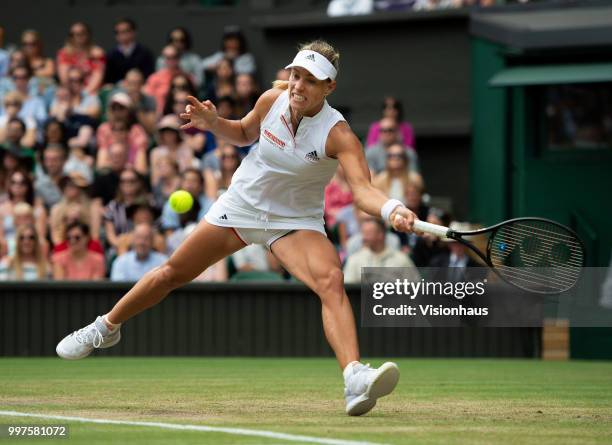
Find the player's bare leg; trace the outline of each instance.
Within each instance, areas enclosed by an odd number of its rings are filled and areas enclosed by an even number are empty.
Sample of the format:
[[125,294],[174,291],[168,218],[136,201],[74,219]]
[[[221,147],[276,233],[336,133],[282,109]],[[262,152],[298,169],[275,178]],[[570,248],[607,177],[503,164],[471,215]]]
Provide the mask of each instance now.
[[321,299],[323,324],[327,340],[334,351],[339,364],[343,371],[345,383],[346,412],[351,415],[360,415],[366,413],[375,406],[377,398],[387,395],[394,389],[399,379],[399,370],[395,364],[389,362],[376,369],[359,363],[359,353],[357,336],[353,312],[347,295],[344,288],[343,275],[338,255],[330,241],[319,232],[308,230],[299,230],[281,238],[272,244],[271,250],[288,271],[314,291]]
[[67,359],[78,359],[86,357],[96,348],[106,348],[115,345],[120,339],[119,325],[137,314],[158,303],[167,296],[170,291],[192,280],[208,267],[243,247],[244,244],[231,229],[211,225],[203,219],[195,229],[173,254],[167,262],[144,275],[129,292],[122,297],[105,317],[99,317],[96,321],[64,338],[56,348],[58,355]]

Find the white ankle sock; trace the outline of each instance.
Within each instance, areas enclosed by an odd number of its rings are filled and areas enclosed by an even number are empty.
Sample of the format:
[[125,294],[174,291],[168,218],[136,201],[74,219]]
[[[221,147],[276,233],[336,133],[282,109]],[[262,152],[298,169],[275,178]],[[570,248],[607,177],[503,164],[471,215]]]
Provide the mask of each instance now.
[[103,319],[107,326],[108,327],[110,327],[110,331],[113,332],[121,326],[121,323],[115,324],[112,323],[108,320],[107,315],[109,314],[107,314],[103,316]]
[[343,372],[343,376],[346,380],[352,373],[352,369],[355,365],[362,364],[358,361],[354,361],[352,362],[351,362],[344,368]]

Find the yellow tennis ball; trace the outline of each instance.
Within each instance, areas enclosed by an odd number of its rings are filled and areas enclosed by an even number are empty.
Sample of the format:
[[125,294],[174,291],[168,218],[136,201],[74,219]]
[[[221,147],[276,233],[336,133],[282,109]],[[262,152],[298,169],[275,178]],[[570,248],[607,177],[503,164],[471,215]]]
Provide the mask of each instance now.
[[193,205],[193,199],[192,195],[188,192],[184,190],[178,190],[171,194],[169,198],[170,208],[177,213],[184,213],[190,210]]

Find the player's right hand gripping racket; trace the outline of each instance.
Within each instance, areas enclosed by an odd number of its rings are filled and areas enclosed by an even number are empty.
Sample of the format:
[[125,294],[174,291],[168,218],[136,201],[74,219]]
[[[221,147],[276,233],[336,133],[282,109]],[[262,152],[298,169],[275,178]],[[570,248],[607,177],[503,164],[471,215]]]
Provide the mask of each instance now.
[[[442,238],[448,238],[461,243],[473,251],[499,276],[505,281],[526,291],[547,294],[557,294],[571,289],[577,282],[586,259],[583,243],[572,230],[551,220],[533,217],[523,217],[509,220],[487,228],[471,231],[459,232],[446,227],[429,223],[419,220],[415,221],[414,230],[429,233]],[[490,234],[485,255],[476,246],[462,237]]]

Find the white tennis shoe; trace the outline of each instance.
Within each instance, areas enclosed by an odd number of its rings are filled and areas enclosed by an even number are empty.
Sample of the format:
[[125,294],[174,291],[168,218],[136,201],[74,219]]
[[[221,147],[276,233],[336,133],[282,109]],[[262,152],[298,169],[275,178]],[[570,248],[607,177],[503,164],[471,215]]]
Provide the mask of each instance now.
[[369,364],[365,365],[360,363],[348,367],[344,370],[345,388],[346,410],[347,414],[353,416],[358,416],[369,412],[376,404],[378,398],[388,395],[393,391],[399,380],[399,368],[395,363],[387,362],[378,368],[371,368]]
[[57,355],[62,358],[70,360],[77,360],[88,356],[95,348],[108,348],[113,346],[121,340],[120,327],[111,332],[106,325],[102,317],[98,316],[96,320],[92,323],[79,330],[72,333],[59,342],[56,348]]

